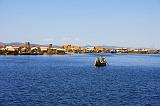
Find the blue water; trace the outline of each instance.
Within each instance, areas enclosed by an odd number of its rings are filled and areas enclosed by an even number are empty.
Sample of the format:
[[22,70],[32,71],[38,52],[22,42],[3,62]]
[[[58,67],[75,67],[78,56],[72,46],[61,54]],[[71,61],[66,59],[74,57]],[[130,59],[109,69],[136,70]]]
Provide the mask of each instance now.
[[107,57],[108,62],[110,66],[97,68],[94,65],[94,60],[99,54],[81,54],[81,55],[47,56],[0,56],[0,106],[65,106],[160,106],[160,55],[140,55],[136,54],[132,55],[122,54],[108,54],[103,56]]

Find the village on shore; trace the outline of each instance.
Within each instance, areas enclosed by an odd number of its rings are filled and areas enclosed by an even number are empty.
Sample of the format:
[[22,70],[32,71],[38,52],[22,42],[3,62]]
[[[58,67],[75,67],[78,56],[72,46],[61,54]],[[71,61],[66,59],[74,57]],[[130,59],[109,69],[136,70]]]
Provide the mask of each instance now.
[[67,54],[86,53],[122,53],[139,54],[160,54],[160,50],[158,49],[138,49],[122,48],[113,48],[115,49],[105,48],[100,46],[86,47],[77,46],[71,45],[66,45],[59,47],[55,47],[51,44],[50,44],[47,46],[34,46],[29,43],[31,42],[27,42],[22,45],[17,46],[11,45],[13,46],[8,45],[0,46],[0,55],[51,55],[58,54],[62,55]]

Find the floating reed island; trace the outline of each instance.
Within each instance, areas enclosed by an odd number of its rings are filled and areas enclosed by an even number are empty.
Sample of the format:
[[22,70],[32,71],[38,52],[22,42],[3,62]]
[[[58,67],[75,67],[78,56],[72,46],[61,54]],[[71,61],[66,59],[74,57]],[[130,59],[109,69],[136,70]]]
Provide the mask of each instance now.
[[29,43],[31,42],[27,42],[20,45],[1,45],[0,48],[0,55],[56,55],[54,54],[61,55],[68,54],[85,53],[120,53],[141,54],[160,54],[160,50],[156,49],[139,49],[123,48],[114,48],[114,49],[102,47],[101,46],[85,47],[70,45],[57,46],[53,46],[52,44],[47,45],[49,46],[39,45],[33,45]]

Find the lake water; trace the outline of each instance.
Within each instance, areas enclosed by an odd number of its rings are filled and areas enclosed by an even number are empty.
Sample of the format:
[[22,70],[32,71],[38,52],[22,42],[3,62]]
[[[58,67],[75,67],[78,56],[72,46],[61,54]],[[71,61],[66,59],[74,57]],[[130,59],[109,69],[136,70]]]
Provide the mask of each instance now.
[[125,106],[160,106],[160,55],[141,55],[136,54],[132,55],[122,54],[107,54],[102,56],[108,57],[107,58],[109,65],[110,66],[97,68],[94,65],[94,61],[98,54],[79,54],[81,55],[48,56],[0,56],[0,106],[60,106]]

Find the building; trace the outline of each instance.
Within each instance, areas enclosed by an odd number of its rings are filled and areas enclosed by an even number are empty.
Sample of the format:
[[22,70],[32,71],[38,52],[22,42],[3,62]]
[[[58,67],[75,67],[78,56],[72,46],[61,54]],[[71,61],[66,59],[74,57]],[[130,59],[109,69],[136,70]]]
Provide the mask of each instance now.
[[19,51],[19,47],[10,46],[6,46],[5,49],[6,54],[9,55],[18,55]]
[[91,53],[96,52],[94,50],[96,49],[93,47],[87,47],[85,53]]
[[64,44],[63,49],[65,49],[66,52],[71,53],[81,53],[81,47],[80,46],[70,45],[65,45]]
[[31,47],[31,53],[41,53],[41,50],[39,46],[35,46],[37,47]]
[[49,47],[43,46],[38,47],[40,48],[41,52],[41,53],[46,54],[47,54],[48,48]]
[[58,48],[56,49],[57,53],[58,54],[62,54],[60,55],[66,54],[66,50],[62,48]]
[[1,46],[0,49],[0,55],[5,55],[6,53],[6,48],[3,46]]
[[115,49],[116,53],[128,53],[128,48],[115,48],[114,51]]

